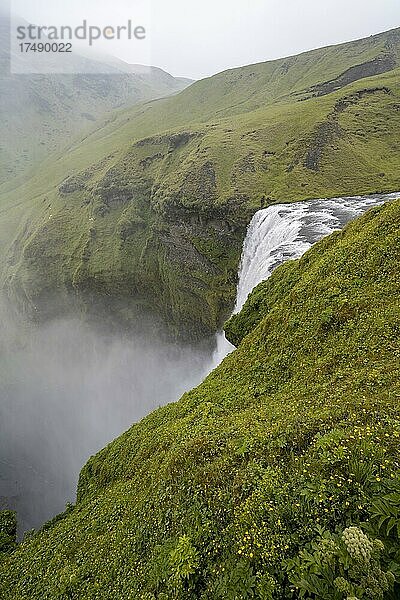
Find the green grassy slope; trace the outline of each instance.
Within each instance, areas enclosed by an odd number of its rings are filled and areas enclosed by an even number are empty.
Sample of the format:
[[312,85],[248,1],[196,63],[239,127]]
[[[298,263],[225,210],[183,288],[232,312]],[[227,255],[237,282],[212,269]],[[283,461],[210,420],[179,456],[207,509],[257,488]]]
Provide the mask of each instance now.
[[177,96],[142,105],[115,115],[108,123],[48,162],[28,183],[15,189],[3,187],[0,227],[3,257],[3,284],[13,301],[29,314],[49,316],[49,294],[57,293],[57,302],[50,302],[61,311],[71,304],[71,294],[83,307],[99,309],[97,299],[101,297],[111,310],[114,321],[130,326],[145,307],[162,317],[172,335],[198,339],[213,333],[225,319],[234,301],[237,267],[246,226],[262,195],[281,201],[399,189],[399,68],[399,29],[360,41],[310,52],[297,57],[231,70],[193,85]]
[[[242,314],[235,318],[237,350],[197,388],[174,404],[157,410],[87,462],[80,476],[77,504],[22,544],[0,564],[0,597],[5,600],[130,598],[135,599],[271,599],[298,598],[302,588],[310,599],[321,589],[320,598],[344,600],[350,595],[365,598],[398,598],[399,588],[388,591],[399,568],[400,483],[399,478],[399,421],[400,200],[372,210],[342,231],[318,243],[299,260],[282,266],[255,293],[263,302],[250,298]],[[384,544],[345,547],[334,532],[361,523],[371,540],[378,536]],[[311,541],[316,545],[294,562]]]
[[95,123],[98,126],[109,112],[153,98],[178,92],[186,86],[169,75],[170,83],[166,83],[156,72],[145,75],[121,73],[113,75],[37,76],[0,76],[1,93],[0,98],[0,113],[2,117],[0,125],[1,144],[0,149],[0,183],[6,182],[12,177],[25,174],[47,156],[60,150],[68,140],[83,131],[90,131]]
[[[88,132],[99,127],[109,112],[141,102],[179,92],[190,83],[172,76],[160,69],[132,66],[117,60],[107,63],[107,57],[99,61],[91,61],[76,54],[72,57],[77,71],[77,75],[14,75],[10,73],[9,17],[0,9],[0,183],[7,182],[16,176],[22,176],[47,156],[58,151],[72,138],[84,131]],[[94,72],[85,74],[85,68]]]

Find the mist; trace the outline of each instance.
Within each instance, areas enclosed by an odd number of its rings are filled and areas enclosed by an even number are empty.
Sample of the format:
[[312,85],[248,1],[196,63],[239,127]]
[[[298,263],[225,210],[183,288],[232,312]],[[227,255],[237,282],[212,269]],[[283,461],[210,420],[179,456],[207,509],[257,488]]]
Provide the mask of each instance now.
[[[209,76],[226,69],[297,54],[310,49],[366,37],[399,26],[400,4],[397,0],[326,0],[319,2],[312,0],[254,0],[245,4],[239,0],[204,0],[199,2],[152,0],[117,0],[112,3],[99,2],[95,0],[71,0],[67,3],[55,2],[50,3],[46,0],[12,0],[12,11],[32,23],[80,23],[83,17],[94,23],[123,24],[128,18],[137,19],[147,27],[151,63],[173,74],[198,79]],[[129,63],[137,63],[141,60],[137,53],[142,48],[128,40],[114,41],[105,40],[97,44],[100,52],[112,54]]]
[[3,307],[1,312],[0,375],[0,508],[17,509],[20,532],[38,527],[55,515],[64,510],[67,502],[74,502],[79,471],[90,456],[154,409],[169,402],[178,400],[182,393],[198,384],[209,370],[212,362],[210,351],[165,343],[157,335],[133,334],[128,338],[121,334],[106,334],[97,327],[72,319],[61,319],[39,327],[21,326]]

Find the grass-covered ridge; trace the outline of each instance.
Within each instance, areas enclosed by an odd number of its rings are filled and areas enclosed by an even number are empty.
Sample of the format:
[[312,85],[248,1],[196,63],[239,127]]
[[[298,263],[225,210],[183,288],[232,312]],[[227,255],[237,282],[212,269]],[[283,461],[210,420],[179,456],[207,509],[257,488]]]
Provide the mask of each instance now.
[[[145,104],[114,115],[108,122],[62,154],[48,161],[28,184],[2,193],[0,222],[1,280],[13,302],[29,314],[49,316],[49,304],[61,311],[71,305],[71,295],[84,310],[98,307],[98,298],[103,299],[115,321],[126,326],[134,324],[144,307],[163,319],[172,335],[197,339],[213,334],[229,313],[234,301],[237,267],[247,223],[263,197],[276,201],[391,191],[399,188],[399,144],[397,132],[400,128],[399,29],[366,39],[306,53],[299,56],[228,71],[194,84],[176,96]],[[57,292],[57,302],[49,300]]]
[[[173,77],[161,69],[151,67],[145,68],[115,59],[105,62],[87,59],[75,52],[70,64],[76,74],[54,74],[50,64],[48,74],[15,75],[10,72],[10,15],[0,8],[0,186],[17,176],[22,178],[48,156],[57,153],[73,138],[98,128],[113,111],[132,106],[141,102],[179,92],[189,85],[190,81]],[[26,58],[21,56],[20,68]],[[46,62],[42,62],[44,74]]]
[[251,297],[235,324],[236,351],[198,387],[176,403],[154,412],[88,461],[80,476],[77,503],[0,562],[0,597],[6,600],[131,598],[137,600],[171,599],[322,598],[327,600],[399,598],[399,533],[400,515],[399,452],[400,422],[399,418],[400,200],[372,210],[339,232],[317,244],[299,260],[277,269],[269,280],[256,290],[257,304]]

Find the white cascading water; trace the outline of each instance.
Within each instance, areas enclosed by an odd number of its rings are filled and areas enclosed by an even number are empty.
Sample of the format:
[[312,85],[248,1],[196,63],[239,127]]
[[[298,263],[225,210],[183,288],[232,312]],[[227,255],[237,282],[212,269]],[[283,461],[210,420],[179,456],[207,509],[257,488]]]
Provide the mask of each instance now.
[[[248,228],[240,263],[236,302],[234,310],[234,314],[240,311],[252,290],[261,282],[269,278],[275,268],[287,261],[301,257],[313,244],[334,231],[343,228],[347,223],[365,212],[372,207],[400,197],[400,192],[384,195],[362,196],[315,200],[285,204],[274,205],[258,211],[254,216]],[[220,332],[216,340],[217,347],[213,357],[213,365],[217,366],[234,348]]]

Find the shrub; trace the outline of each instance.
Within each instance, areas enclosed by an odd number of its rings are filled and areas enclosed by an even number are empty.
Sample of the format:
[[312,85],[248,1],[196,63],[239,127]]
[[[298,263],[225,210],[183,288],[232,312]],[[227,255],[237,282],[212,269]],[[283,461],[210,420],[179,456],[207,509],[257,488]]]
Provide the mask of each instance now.
[[300,552],[296,558],[289,563],[290,578],[293,585],[293,590],[298,592],[299,598],[312,598],[324,600],[350,600],[351,598],[377,600],[385,598],[390,589],[394,589],[395,575],[390,571],[383,571],[381,561],[383,552],[385,548],[383,543],[377,539],[372,540],[358,527],[353,526],[347,528],[340,534],[333,534],[328,531],[321,531],[319,539],[313,542]]

